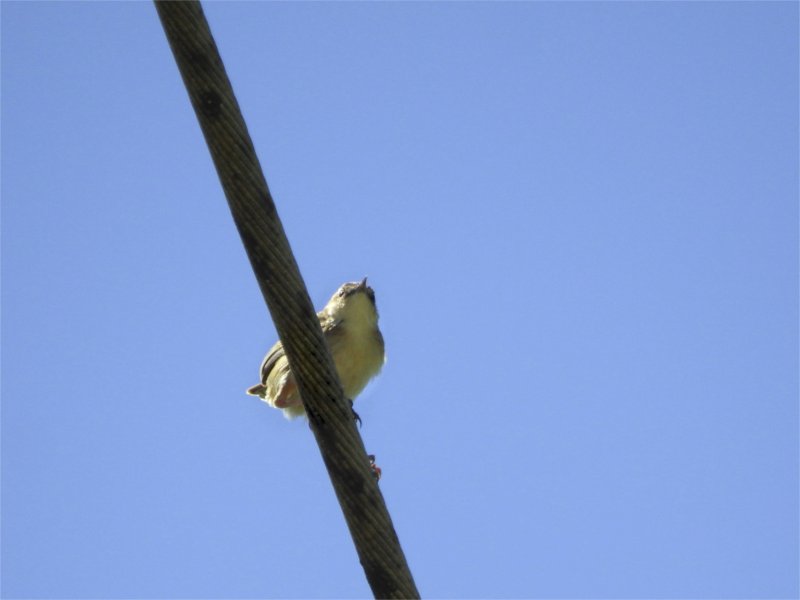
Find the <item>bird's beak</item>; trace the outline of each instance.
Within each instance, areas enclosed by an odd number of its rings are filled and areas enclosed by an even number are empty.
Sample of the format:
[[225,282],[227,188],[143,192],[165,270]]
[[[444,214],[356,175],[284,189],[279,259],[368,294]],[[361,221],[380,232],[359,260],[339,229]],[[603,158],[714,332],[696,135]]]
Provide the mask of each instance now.
[[364,277],[357,287],[357,289],[364,290],[367,288],[367,277]]

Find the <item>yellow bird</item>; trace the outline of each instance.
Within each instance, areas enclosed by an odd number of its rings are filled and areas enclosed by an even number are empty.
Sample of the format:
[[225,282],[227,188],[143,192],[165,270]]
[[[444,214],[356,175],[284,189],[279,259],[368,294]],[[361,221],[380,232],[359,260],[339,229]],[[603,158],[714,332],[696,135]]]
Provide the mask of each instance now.
[[[317,315],[336,367],[346,398],[352,402],[374,376],[378,374],[385,361],[384,339],[378,327],[378,313],[376,308],[374,292],[365,278],[360,282],[349,282],[340,286],[323,309]],[[265,356],[260,369],[260,383],[248,389],[247,393],[258,397],[271,406],[282,409],[286,418],[294,418],[306,413],[281,342],[279,340]]]

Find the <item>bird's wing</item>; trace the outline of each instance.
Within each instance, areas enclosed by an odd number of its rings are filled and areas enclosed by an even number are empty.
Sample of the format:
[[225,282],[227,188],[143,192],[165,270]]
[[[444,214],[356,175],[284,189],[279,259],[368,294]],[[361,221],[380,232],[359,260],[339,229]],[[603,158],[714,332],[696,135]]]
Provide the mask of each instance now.
[[[267,378],[276,364],[285,354],[282,344],[279,340],[269,351],[263,359],[260,370],[262,384],[266,386]],[[326,335],[335,334],[340,331],[339,327],[344,320],[337,320],[330,317],[323,311],[319,311],[318,316],[323,331]]]
[[262,362],[260,371],[262,384],[266,385],[267,379],[275,365],[284,355],[284,350],[281,342],[279,340],[268,352]]

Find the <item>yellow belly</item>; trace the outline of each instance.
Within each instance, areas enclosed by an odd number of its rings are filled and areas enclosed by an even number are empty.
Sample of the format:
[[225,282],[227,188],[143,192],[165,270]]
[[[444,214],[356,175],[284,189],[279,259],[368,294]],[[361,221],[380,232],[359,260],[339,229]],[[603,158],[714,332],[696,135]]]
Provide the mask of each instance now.
[[333,344],[331,350],[335,364],[346,398],[353,400],[362,391],[369,381],[373,377],[380,371],[384,361],[383,347],[371,333],[367,335],[349,335]]

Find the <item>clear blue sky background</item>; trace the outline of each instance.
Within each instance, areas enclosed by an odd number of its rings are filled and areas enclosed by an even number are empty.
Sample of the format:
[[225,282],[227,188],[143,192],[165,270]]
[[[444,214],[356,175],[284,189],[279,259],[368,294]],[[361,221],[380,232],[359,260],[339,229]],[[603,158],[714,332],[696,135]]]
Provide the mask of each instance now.
[[[313,300],[320,307],[340,283],[368,275],[376,291],[389,358],[382,375],[358,401],[365,441],[385,471],[381,485],[419,587],[425,597],[780,598],[798,596],[798,3],[213,3],[205,8]],[[153,6],[148,3],[2,3],[2,593],[6,598],[363,597],[370,593],[309,428],[244,395],[275,336]]]

